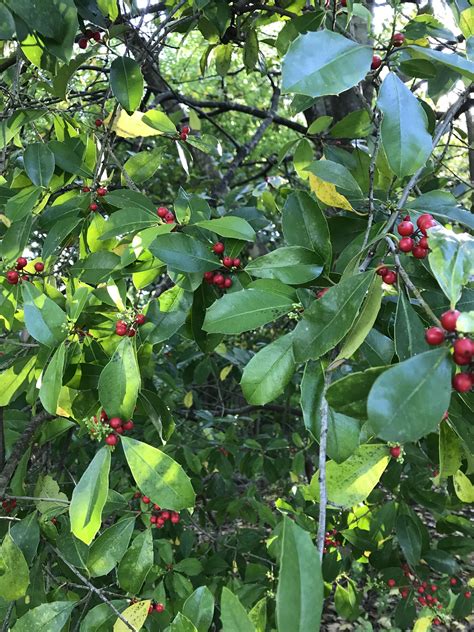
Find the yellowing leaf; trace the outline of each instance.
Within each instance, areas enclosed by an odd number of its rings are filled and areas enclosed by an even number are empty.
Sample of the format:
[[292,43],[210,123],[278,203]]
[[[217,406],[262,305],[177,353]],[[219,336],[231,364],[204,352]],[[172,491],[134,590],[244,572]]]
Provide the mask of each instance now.
[[185,395],[183,401],[184,404],[187,409],[191,408],[193,404],[193,395],[192,391],[188,391]]
[[350,211],[354,211],[354,210],[347,198],[337,192],[334,184],[325,181],[313,174],[311,172],[309,176],[310,187],[320,201],[329,206],[339,208]]
[[111,115],[104,120],[104,124],[111,127],[111,129],[120,137],[125,138],[148,137],[146,136],[162,135],[162,132],[151,127],[142,121],[143,116],[147,113],[136,111],[131,115],[128,115],[125,111],[119,110],[113,121]]
[[474,503],[474,486],[466,475],[459,469],[453,476],[453,481],[456,494],[461,501],[467,503]]
[[220,372],[220,380],[223,381],[227,378],[231,371],[232,371],[233,365],[227,365],[227,366],[223,368]]
[[467,39],[474,34],[474,7],[471,6],[460,13],[459,22],[459,26],[462,32],[466,39]]
[[11,225],[11,223],[10,219],[5,216],[5,215],[0,213],[0,222],[2,222],[8,229]]
[[[148,614],[148,610],[152,600],[145,600],[133,604],[123,611],[122,615],[134,628],[138,632],[143,626]],[[113,632],[130,632],[130,628],[126,626],[123,621],[117,618],[117,619],[114,625]]]
[[431,627],[432,616],[425,616],[420,618],[415,622],[415,624],[413,628],[413,632],[427,632]]

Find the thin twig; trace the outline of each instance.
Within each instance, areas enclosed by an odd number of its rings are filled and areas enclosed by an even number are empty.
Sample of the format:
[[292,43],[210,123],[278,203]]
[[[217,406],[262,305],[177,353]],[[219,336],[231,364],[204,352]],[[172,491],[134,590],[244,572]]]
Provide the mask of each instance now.
[[320,425],[319,448],[319,471],[318,475],[319,489],[319,511],[317,541],[317,548],[322,562],[323,556],[326,528],[327,496],[326,465],[327,444],[328,420],[329,410],[326,395],[331,379],[331,373],[327,370],[325,374],[321,406],[320,409]]
[[366,248],[369,240],[370,234],[373,224],[375,212],[374,197],[375,170],[377,157],[381,140],[381,124],[380,117],[375,114],[374,121],[375,133],[376,133],[373,151],[369,168],[369,181],[368,204],[368,221],[363,243],[362,250]]

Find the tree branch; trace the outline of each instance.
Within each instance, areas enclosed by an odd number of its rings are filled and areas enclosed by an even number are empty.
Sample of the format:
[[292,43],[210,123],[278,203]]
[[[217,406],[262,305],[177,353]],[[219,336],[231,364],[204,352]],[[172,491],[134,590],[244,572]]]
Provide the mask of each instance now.
[[326,528],[327,496],[326,471],[327,441],[329,408],[326,398],[326,393],[330,383],[331,377],[331,373],[327,370],[325,374],[321,406],[320,409],[320,425],[319,448],[319,472],[318,476],[319,488],[319,510],[317,540],[317,546],[321,562],[323,557]]

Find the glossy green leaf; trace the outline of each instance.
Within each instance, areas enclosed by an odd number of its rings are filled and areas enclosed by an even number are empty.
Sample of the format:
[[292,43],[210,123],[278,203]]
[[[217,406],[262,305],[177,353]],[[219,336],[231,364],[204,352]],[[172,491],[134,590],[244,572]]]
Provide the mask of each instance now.
[[170,625],[169,632],[196,632],[196,628],[192,622],[182,613],[178,613],[173,621]]
[[12,223],[5,233],[0,244],[0,256],[6,261],[12,261],[23,254],[29,240],[33,224],[33,218],[29,213],[28,216],[23,220]]
[[129,57],[117,57],[112,63],[110,69],[110,84],[113,94],[122,107],[129,113],[133,112],[139,107],[143,94],[144,87],[143,78],[140,67],[136,61]]
[[31,566],[36,554],[40,539],[40,533],[37,513],[34,511],[18,522],[13,523],[10,530],[10,534],[16,545],[19,547],[23,554],[27,563]]
[[445,349],[424,352],[386,370],[374,383],[369,394],[367,405],[369,423],[372,430],[382,439],[401,443],[418,440],[430,432],[435,431],[444,413],[448,409],[451,396],[451,376],[452,368]]
[[474,273],[474,238],[466,233],[459,233],[437,226],[429,231],[430,246],[429,263],[437,282],[450,302],[453,309],[461,297],[463,287]]
[[18,619],[12,629],[12,632],[58,632],[58,630],[62,630],[68,621],[75,606],[75,602],[67,601],[54,601],[52,602],[43,604],[31,609]]
[[404,292],[400,291],[398,298],[395,320],[395,347],[398,358],[402,361],[428,350],[429,348],[425,340],[425,329],[422,323]]
[[446,53],[436,50],[419,46],[413,46],[408,47],[408,51],[416,57],[421,57],[435,62],[437,66],[441,64],[451,69],[472,81],[474,81],[474,62],[467,59],[455,53]]
[[388,162],[392,171],[399,177],[412,174],[425,164],[432,150],[432,139],[427,130],[427,117],[421,105],[414,95],[394,73],[389,73],[384,80],[379,93],[378,106],[383,114],[381,129],[381,136]]
[[282,223],[283,233],[287,244],[291,246],[300,246],[309,250],[313,250],[323,262],[330,263],[332,250],[327,221],[325,216],[315,199],[307,193],[302,191],[298,191],[289,195],[285,203],[282,214]]
[[26,382],[28,382],[34,378],[34,369],[36,362],[36,356],[31,357],[22,358],[13,363],[11,366],[3,371],[0,376],[0,406],[6,406],[15,398],[20,390]]
[[109,475],[111,460],[111,454],[109,448],[104,446],[97,452],[74,489],[69,509],[72,533],[80,540],[86,544],[90,544],[101,526],[102,516],[102,511],[107,499],[109,484]]
[[246,241],[253,241],[255,238],[255,232],[251,225],[244,219],[240,217],[225,216],[220,218],[201,221],[197,222],[195,225],[212,232],[223,237],[243,240]]
[[224,587],[222,590],[221,603],[221,610],[222,632],[255,632],[255,628],[248,615],[238,598],[228,588]]
[[132,594],[139,594],[143,584],[149,572],[153,565],[154,556],[153,547],[153,542],[151,529],[146,529],[137,535],[122,559],[119,565],[117,573],[119,585],[123,590]]
[[114,524],[106,529],[91,546],[87,566],[92,577],[99,577],[107,574],[120,562],[128,548],[129,543],[134,529],[135,517],[126,517],[119,520]]
[[321,274],[323,267],[323,263],[319,256],[311,250],[297,246],[288,246],[279,248],[267,254],[257,258],[249,262],[245,269],[251,276],[270,279],[278,279],[284,283],[293,284],[303,284],[316,278]]
[[37,203],[41,193],[41,187],[27,187],[24,189],[20,190],[17,194],[10,197],[5,205],[5,214],[13,223],[21,220],[28,216],[34,208]]
[[338,192],[347,197],[353,199],[361,199],[364,197],[358,183],[349,170],[344,165],[328,160],[322,159],[313,162],[305,169],[322,180],[334,184]]
[[318,358],[337,345],[350,329],[356,318],[360,307],[373,278],[373,272],[368,272],[343,279],[317,300],[305,311],[303,319],[299,322],[294,331],[294,343],[295,357],[298,362]]
[[365,109],[361,109],[349,113],[332,127],[329,134],[334,138],[363,138],[369,135],[372,129],[372,123],[368,111]]
[[82,217],[74,215],[69,215],[55,222],[51,229],[49,230],[43,243],[42,258],[46,259],[54,253],[66,239],[70,237],[76,227],[83,221]]
[[153,345],[168,339],[182,327],[185,321],[191,305],[192,293],[187,291],[176,285],[161,294],[158,299],[152,302],[147,311],[146,316],[148,322],[141,328],[141,336]]
[[14,601],[25,596],[30,582],[29,570],[27,562],[20,548],[15,542],[10,534],[6,533],[0,548],[0,594],[5,601]]
[[317,361],[308,361],[305,367],[301,385],[300,405],[302,410],[304,423],[306,428],[317,441],[319,438],[319,430],[320,426],[319,421],[324,384],[324,370],[321,362]]
[[158,236],[152,243],[149,248],[152,253],[175,270],[188,273],[197,272],[201,273],[219,268],[219,262],[217,258],[211,251],[210,245],[206,245],[194,237],[180,233],[174,233]]
[[367,398],[371,388],[375,381],[386,369],[386,367],[374,367],[362,372],[353,372],[333,382],[329,387],[327,391],[327,399],[330,406],[338,412],[363,420],[367,419]]
[[[104,632],[112,630],[113,625],[117,618],[116,614],[110,607],[108,603],[102,603],[90,609],[82,620],[80,626],[80,632]],[[115,599],[109,601],[120,611],[124,610],[129,601],[124,599],[120,600]]]
[[453,477],[453,483],[456,495],[462,502],[467,503],[474,503],[474,486],[464,472],[458,470]]
[[336,611],[340,616],[349,621],[354,621],[360,615],[360,603],[362,596],[354,582],[349,579],[345,587],[338,583],[335,590],[334,601]]
[[444,420],[440,425],[439,436],[439,478],[444,479],[454,475],[461,466],[463,456],[462,443],[458,436]]
[[25,171],[30,179],[36,186],[43,187],[47,187],[53,175],[55,167],[55,159],[54,155],[47,145],[40,142],[30,144],[26,149],[23,156]]
[[122,437],[121,442],[125,455],[133,477],[139,489],[155,503],[163,507],[177,511],[193,506],[195,498],[194,491],[190,480],[180,465],[164,452],[145,443],[130,438]]
[[24,314],[25,324],[31,336],[41,343],[49,347],[55,347],[65,339],[67,335],[66,315],[60,307],[52,300],[47,296],[39,291],[34,285],[28,282],[23,282],[22,287],[22,293],[24,304]]
[[39,397],[46,411],[49,412],[55,416],[63,378],[65,357],[65,347],[62,343],[54,353],[48,366],[44,372],[41,380],[41,384],[39,392]]
[[[157,147],[152,150],[145,150],[137,153],[129,158],[124,165],[124,169],[132,181],[136,183],[142,183],[150,179],[156,172],[163,163],[164,156],[163,155],[165,149],[161,147]],[[122,177],[122,182],[125,183],[126,181],[124,177]]]
[[173,122],[165,113],[158,110],[148,110],[144,115],[142,121],[154,129],[156,129],[164,133],[172,134],[176,134],[176,126]]
[[[329,409],[328,414],[327,451],[328,457],[337,463],[341,463],[351,456],[358,447],[360,442],[360,422],[356,419]],[[319,417],[318,419],[318,427],[319,425]]]
[[249,617],[255,627],[256,632],[266,632],[267,628],[267,601],[265,597],[257,602],[249,612]]
[[295,368],[295,363],[293,351],[293,334],[286,334],[263,348],[249,362],[244,369],[241,381],[242,391],[247,401],[251,404],[263,405],[271,401],[282,393],[293,375]]
[[116,416],[126,420],[132,417],[141,384],[140,372],[137,360],[134,344],[130,338],[126,337],[121,340],[111,359],[101,372],[98,385],[100,401],[110,417]]
[[[362,445],[346,460],[339,464],[333,461],[328,461],[326,467],[327,496],[330,503],[342,507],[349,508],[364,501],[378,483],[390,459],[387,445],[371,444],[369,445]],[[309,489],[311,494],[315,501],[319,499],[318,471],[313,477]]]
[[283,520],[283,526],[280,563],[280,570],[276,600],[277,632],[317,632],[320,628],[320,622],[324,597],[324,587],[319,556],[309,533],[285,516]]
[[208,632],[212,622],[214,613],[214,597],[213,595],[207,586],[201,586],[196,589],[186,600],[183,606],[183,613],[195,626],[198,632]]
[[[317,97],[338,94],[345,91],[359,83],[369,71],[372,57],[372,49],[368,46],[361,46],[339,34],[328,30],[309,32],[296,38],[290,45],[282,63],[282,88],[284,92],[289,92]],[[318,50],[318,55],[314,55],[314,50]]]
[[290,311],[294,307],[291,297],[265,290],[253,287],[225,295],[214,303],[207,309],[203,329],[210,333],[217,333],[236,334],[251,330],[273,321]]
[[112,213],[109,218],[104,227],[104,231],[100,236],[100,240],[105,240],[117,235],[125,235],[130,233],[134,233],[158,224],[158,219],[156,215],[146,210],[135,208],[126,208]]
[[422,548],[422,539],[417,523],[408,515],[401,515],[397,518],[396,525],[396,535],[405,557],[408,563],[413,567],[417,565],[420,560]]

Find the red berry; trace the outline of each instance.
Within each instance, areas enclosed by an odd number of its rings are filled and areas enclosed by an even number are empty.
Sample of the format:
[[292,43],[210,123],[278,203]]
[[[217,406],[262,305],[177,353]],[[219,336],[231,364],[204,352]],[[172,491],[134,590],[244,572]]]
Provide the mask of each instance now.
[[435,226],[436,226],[436,221],[433,219],[429,220],[426,220],[422,225],[420,228],[421,232],[426,236],[427,234],[427,230],[432,227]]
[[392,270],[388,270],[384,276],[382,277],[385,284],[392,285],[396,282],[397,278],[397,274],[396,272]]
[[163,612],[165,610],[165,606],[161,603],[156,603],[154,607],[155,611],[159,613]]
[[180,135],[180,139],[184,141],[186,141],[188,136],[189,135],[184,132],[181,132]]
[[426,604],[427,603],[425,598],[421,596],[419,597],[418,598],[418,602],[421,604],[419,605],[425,606]]
[[466,591],[464,594],[464,596],[466,599],[470,599],[471,597],[471,593],[470,591]]
[[401,447],[399,446],[394,446],[390,448],[390,453],[393,458],[398,459],[401,453]]
[[347,7],[347,0],[341,0],[341,6],[343,7]]
[[421,247],[427,249],[429,248],[428,237],[424,236],[419,240],[418,245]]
[[418,245],[416,245],[413,249],[412,253],[415,258],[420,259],[425,259],[428,254],[428,250]]
[[21,270],[26,266],[28,262],[26,258],[24,257],[20,257],[17,259],[16,268],[17,270]]
[[122,435],[124,431],[123,427],[122,426],[118,426],[115,430],[119,435]]
[[123,427],[124,431],[129,431],[133,430],[134,426],[134,422],[131,420],[129,420],[123,424]]
[[159,505],[155,504],[154,503],[153,508],[156,511],[160,511],[161,507]]
[[471,339],[467,338],[462,338],[455,341],[453,346],[455,354],[465,358],[470,359],[474,353],[474,343]]
[[25,274],[21,276],[21,280],[26,281],[30,280],[29,279],[28,275]]
[[233,282],[231,278],[225,278],[224,283],[224,287],[226,288],[230,288],[233,284]]
[[434,219],[432,215],[428,213],[423,213],[425,214],[420,215],[417,220],[417,227],[421,229],[425,222],[430,222]]
[[163,510],[161,514],[161,518],[165,521],[169,520],[170,518],[170,512],[166,510]]
[[160,218],[164,218],[168,213],[169,212],[168,208],[164,207],[159,207],[157,210],[157,214]]
[[154,610],[154,606],[152,605],[151,604],[148,608],[148,614],[151,614]]
[[172,512],[171,518],[171,522],[174,524],[176,524],[180,522],[180,516],[178,513],[174,512]]
[[470,357],[466,357],[456,353],[454,353],[452,357],[453,357],[453,360],[457,365],[462,366],[466,366],[471,363],[471,359]]
[[19,274],[15,270],[11,270],[6,273],[6,278],[8,283],[12,285],[16,285],[18,283],[19,279]]
[[134,498],[139,498],[141,497],[141,493],[138,491],[134,493]]
[[136,334],[136,330],[134,328],[130,328],[128,331],[128,337],[135,337]]
[[223,275],[219,273],[213,277],[213,282],[215,285],[219,285],[224,283],[225,280]]
[[114,430],[122,425],[122,421],[121,419],[117,417],[114,417],[109,420],[109,424]]
[[409,236],[413,234],[414,230],[414,226],[412,222],[404,220],[397,226],[397,230],[400,235],[403,236]]
[[189,126],[183,126],[181,130],[181,132],[185,134],[189,134],[190,133],[190,129]]
[[91,191],[90,187],[86,186],[83,186],[82,188],[82,192],[85,193],[89,193]]
[[105,187],[98,187],[96,192],[98,196],[105,196],[107,193],[107,188]]
[[44,270],[44,266],[45,267],[43,262],[36,262],[34,265],[34,270],[35,268],[36,272],[41,272]]
[[92,33],[92,40],[93,38],[96,42],[100,42],[101,40],[101,33],[98,31],[96,31]]
[[241,265],[241,261],[240,258],[234,258],[233,261],[233,266],[235,267],[239,267]]
[[103,421],[108,421],[108,417],[105,411],[106,410],[102,410],[100,414],[100,420]]
[[387,585],[391,588],[392,588],[396,585],[396,581],[394,579],[390,579],[387,581]]
[[116,434],[109,434],[105,439],[105,443],[110,446],[116,446],[119,440]]
[[116,333],[120,336],[124,336],[127,332],[128,328],[126,323],[122,320],[118,320],[115,326],[115,329]]
[[329,290],[330,288],[328,287],[326,288],[324,288],[316,292],[316,298],[319,299],[323,297]]
[[144,324],[146,320],[146,316],[144,314],[140,313],[135,316],[135,323],[140,326]]
[[94,212],[98,210],[98,205],[96,203],[92,203],[89,205],[89,209]]
[[81,49],[86,49],[88,44],[88,40],[84,37],[78,40],[78,44]]
[[451,332],[456,330],[456,323],[459,316],[460,316],[460,312],[457,310],[450,310],[443,313],[440,318],[441,323],[444,329]]
[[420,586],[417,591],[419,594],[423,594],[425,592],[425,588],[422,586]]
[[163,528],[165,523],[165,521],[160,518],[158,518],[156,522],[156,527],[159,528]]
[[407,253],[412,251],[415,245],[415,244],[414,240],[410,237],[403,237],[399,242],[398,246],[400,251]]
[[224,252],[225,248],[224,244],[221,242],[216,242],[212,247],[213,252],[217,254],[221,254]]
[[150,498],[144,495],[143,494],[141,501],[145,504],[149,504],[150,502]]
[[208,283],[212,283],[213,282],[214,272],[210,271],[211,272],[205,272],[203,276],[204,280],[208,282]]
[[380,67],[382,63],[382,59],[377,55],[373,55],[373,56],[371,64],[371,68],[372,70],[376,70]]
[[376,270],[376,274],[383,277],[384,276],[386,275],[389,270],[387,267],[381,267]]
[[[472,385],[472,379],[468,373],[458,373],[453,377],[452,381],[452,385],[455,390],[462,393],[471,391]],[[453,586],[453,581],[456,582],[454,578],[450,581]]]
[[405,41],[405,36],[401,33],[395,33],[392,38],[392,42],[393,46],[397,47],[401,47]]
[[436,616],[433,620],[433,624],[435,625],[439,625],[441,624],[441,620],[437,617]]
[[97,127],[101,127],[103,124],[103,120],[99,118],[98,117],[95,121],[95,126]]
[[231,257],[225,256],[227,257],[224,257],[222,262],[224,266],[229,268],[233,266],[233,260]]
[[457,583],[457,579],[453,577],[453,578],[450,579],[450,582],[451,586],[455,586]]
[[406,589],[400,589],[400,593],[402,598],[405,599],[408,597],[408,592],[410,592]]
[[157,516],[153,515],[150,518],[150,523],[155,524],[157,520]]
[[174,223],[175,221],[175,217],[173,213],[168,211],[164,218],[166,223]]
[[434,346],[441,344],[445,339],[445,333],[441,328],[437,327],[431,327],[426,330],[425,335],[425,339],[428,344]]

